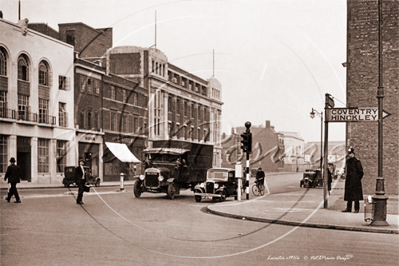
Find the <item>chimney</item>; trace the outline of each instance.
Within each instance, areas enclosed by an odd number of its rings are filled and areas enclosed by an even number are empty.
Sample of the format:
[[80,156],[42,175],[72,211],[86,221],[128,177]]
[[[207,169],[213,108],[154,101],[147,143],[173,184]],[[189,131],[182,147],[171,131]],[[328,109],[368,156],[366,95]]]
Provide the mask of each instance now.
[[266,128],[270,128],[270,121],[268,120],[266,120]]

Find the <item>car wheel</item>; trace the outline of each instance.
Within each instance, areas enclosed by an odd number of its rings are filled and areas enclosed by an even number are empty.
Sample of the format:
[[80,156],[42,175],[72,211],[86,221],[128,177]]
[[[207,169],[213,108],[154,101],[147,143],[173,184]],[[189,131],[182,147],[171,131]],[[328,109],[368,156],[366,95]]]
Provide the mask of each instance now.
[[[201,202],[202,198],[202,196],[195,195],[195,201],[197,202]],[[199,190],[195,190],[195,193],[203,193]]]
[[136,198],[139,198],[141,196],[142,192],[141,187],[141,183],[140,181],[136,181],[134,184],[133,192]]
[[168,186],[167,191],[167,195],[169,199],[174,199],[175,195],[175,187],[173,183],[170,183]]

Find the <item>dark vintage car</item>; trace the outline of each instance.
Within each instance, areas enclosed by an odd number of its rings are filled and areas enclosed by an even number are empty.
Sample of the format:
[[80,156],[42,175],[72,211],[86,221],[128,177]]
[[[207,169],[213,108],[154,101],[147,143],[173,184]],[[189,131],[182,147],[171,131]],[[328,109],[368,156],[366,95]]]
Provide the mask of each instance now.
[[[69,187],[71,185],[76,185],[75,180],[75,166],[67,166],[66,168],[65,166],[64,173],[63,184],[65,187]],[[91,185],[95,185],[96,187],[100,186],[101,179],[98,177],[91,174],[91,170],[90,167],[86,166],[84,166],[86,178],[87,183]]]
[[207,178],[205,182],[197,185],[194,189],[195,201],[199,202],[203,199],[212,199],[213,202],[220,202],[224,201],[228,197],[235,197],[237,200],[237,186],[238,188],[237,180],[235,177],[235,169],[229,168],[212,168],[207,171]]
[[318,170],[313,170],[307,169],[303,174],[303,178],[300,182],[300,187],[310,187],[323,186],[323,179],[321,174],[321,170],[317,169]]

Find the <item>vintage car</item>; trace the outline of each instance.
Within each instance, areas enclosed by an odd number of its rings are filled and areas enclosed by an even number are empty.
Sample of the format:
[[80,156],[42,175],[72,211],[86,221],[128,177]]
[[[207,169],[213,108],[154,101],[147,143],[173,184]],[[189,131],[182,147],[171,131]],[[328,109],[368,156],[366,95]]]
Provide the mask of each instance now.
[[323,179],[321,175],[321,170],[317,169],[318,170],[313,170],[307,169],[303,174],[303,178],[300,182],[300,187],[310,187],[323,186]]
[[174,140],[164,141],[160,140],[158,141],[153,141],[153,147],[143,150],[145,157],[143,165],[145,170],[143,175],[140,175],[138,180],[134,184],[133,192],[136,198],[140,197],[142,193],[146,192],[155,193],[166,193],[168,199],[173,199],[175,195],[179,195],[181,189],[189,189],[193,190],[196,185],[205,181],[207,172],[212,166],[213,156],[213,146],[205,144],[191,143]]
[[[76,185],[75,180],[75,166],[66,166],[64,170],[64,177],[62,182],[65,187],[69,187],[71,185]],[[84,166],[86,179],[87,183],[91,185],[95,185],[96,187],[100,186],[101,179],[98,177],[91,174],[91,170],[90,167],[86,166]]]
[[195,201],[199,202],[203,199],[212,199],[213,202],[220,202],[224,201],[228,197],[235,197],[237,200],[237,192],[238,182],[235,176],[235,169],[229,168],[212,168],[207,171],[207,178],[205,182],[197,185],[194,189]]

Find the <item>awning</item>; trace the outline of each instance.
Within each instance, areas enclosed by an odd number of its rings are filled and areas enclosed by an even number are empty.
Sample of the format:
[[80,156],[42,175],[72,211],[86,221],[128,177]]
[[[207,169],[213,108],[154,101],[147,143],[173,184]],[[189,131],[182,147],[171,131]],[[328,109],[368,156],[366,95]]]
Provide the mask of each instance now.
[[187,149],[177,148],[148,148],[142,151],[146,153],[157,154],[164,154],[179,155],[183,154],[186,152],[191,151]]
[[119,143],[105,142],[106,145],[113,155],[118,158],[121,162],[132,163],[140,163],[140,162],[131,152],[126,145],[127,144]]

